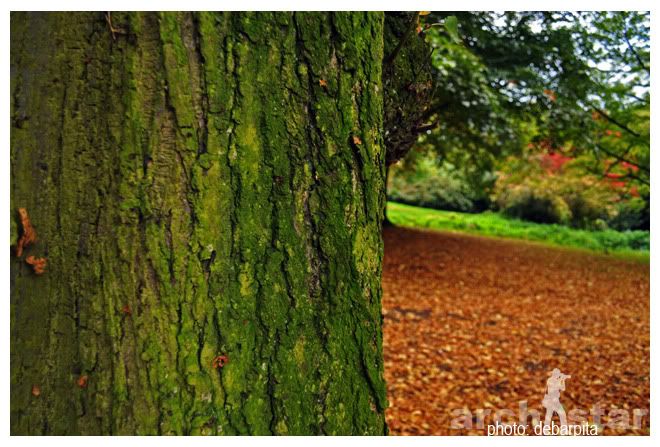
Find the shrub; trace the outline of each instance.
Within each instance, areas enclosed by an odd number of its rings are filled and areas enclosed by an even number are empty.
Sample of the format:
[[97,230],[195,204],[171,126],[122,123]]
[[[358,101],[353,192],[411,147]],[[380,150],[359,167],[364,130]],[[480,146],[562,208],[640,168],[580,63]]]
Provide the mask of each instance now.
[[629,230],[644,230],[648,231],[650,228],[650,213],[648,197],[642,198],[638,197],[628,201],[622,201],[617,207],[617,215],[609,221],[609,227],[622,231]]
[[572,216],[570,208],[562,198],[547,191],[531,188],[525,184],[502,191],[497,198],[497,203],[505,215],[516,218],[539,223],[559,223],[566,224],[570,222]]
[[533,154],[522,158],[510,159],[503,163],[493,191],[493,201],[502,212],[509,216],[534,222],[565,224],[578,228],[591,229],[604,229],[617,214],[616,204],[621,200],[620,194],[607,183],[576,165],[573,159],[563,156],[549,156],[545,154]]
[[606,202],[601,202],[609,199],[594,191],[590,191],[583,189],[575,189],[571,188],[563,193],[563,198],[571,212],[570,225],[577,228],[594,229],[603,229],[608,227],[607,222],[616,215],[616,211],[614,207]]
[[393,201],[429,208],[442,209],[452,211],[471,212],[474,208],[474,203],[470,196],[458,182],[451,178],[434,176],[421,179],[415,182],[409,182],[404,178],[398,177],[393,179],[388,192],[388,198]]
[[395,166],[391,168],[388,190],[388,199],[397,202],[429,208],[452,211],[467,212],[481,211],[488,208],[490,204],[489,197],[481,191],[477,191],[460,173],[449,166],[438,166],[436,159],[429,157],[421,157],[401,167]]

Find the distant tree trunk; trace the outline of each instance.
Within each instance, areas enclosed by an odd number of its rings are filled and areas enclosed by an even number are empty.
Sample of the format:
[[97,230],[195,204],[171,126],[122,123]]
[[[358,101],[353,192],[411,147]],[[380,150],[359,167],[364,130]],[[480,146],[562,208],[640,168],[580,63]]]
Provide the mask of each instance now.
[[[421,132],[429,126],[425,122],[428,117],[434,90],[434,76],[431,61],[431,47],[426,41],[419,22],[418,12],[390,12],[385,14],[384,39],[383,79],[384,99],[384,119],[387,174],[385,178],[385,188],[387,188],[390,166],[403,159],[416,142]],[[383,226],[394,226],[384,211]]]
[[[390,220],[387,213],[387,207],[386,205],[384,210],[383,217],[383,227],[393,227],[394,223],[390,221]],[[386,171],[384,185],[385,183],[385,188],[386,200],[387,198],[387,191],[389,180],[390,170],[390,166],[386,166]]]
[[[111,13],[13,13],[11,17],[11,194],[13,245],[23,230],[17,210],[25,207],[39,239],[19,258],[11,249],[11,434],[386,434],[380,301],[385,160],[382,99],[383,13]],[[44,274],[37,275],[26,257],[48,258]]]

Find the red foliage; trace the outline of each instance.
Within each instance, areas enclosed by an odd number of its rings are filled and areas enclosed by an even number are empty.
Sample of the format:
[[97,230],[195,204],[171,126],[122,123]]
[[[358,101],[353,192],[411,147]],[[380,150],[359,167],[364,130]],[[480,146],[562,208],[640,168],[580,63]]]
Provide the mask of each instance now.
[[[615,161],[606,161],[606,168],[610,169],[613,164],[622,167],[626,172],[623,173],[619,172],[605,172],[604,175],[606,177],[608,185],[613,189],[622,189],[629,185],[626,179],[627,175],[638,171],[639,167],[631,163],[623,161],[619,163]],[[628,192],[632,197],[639,197],[639,191],[635,186],[631,186]]]
[[549,173],[554,173],[560,171],[565,164],[574,159],[571,157],[569,157],[557,152],[552,152],[543,155],[541,159],[541,166]]
[[625,161],[621,163],[622,167],[626,168],[628,170],[633,172],[637,172],[639,169],[639,167]]

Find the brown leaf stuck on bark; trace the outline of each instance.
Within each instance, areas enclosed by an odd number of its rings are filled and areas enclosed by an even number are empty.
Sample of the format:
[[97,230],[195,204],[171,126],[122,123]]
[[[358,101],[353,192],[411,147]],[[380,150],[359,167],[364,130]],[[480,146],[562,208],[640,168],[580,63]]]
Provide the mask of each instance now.
[[34,274],[40,275],[45,272],[45,268],[47,264],[47,258],[37,258],[33,255],[26,257],[25,262],[33,267]]
[[23,253],[24,248],[31,244],[35,243],[37,241],[37,237],[36,232],[31,224],[27,210],[24,208],[19,208],[18,210],[21,221],[22,229],[22,234],[18,242],[16,250],[16,256],[21,257]]
[[229,361],[228,357],[225,355],[220,355],[216,357],[215,357],[212,362],[212,367],[215,369],[220,369],[224,367]]
[[81,388],[86,388],[88,384],[88,376],[86,375],[82,375],[77,379],[76,384]]

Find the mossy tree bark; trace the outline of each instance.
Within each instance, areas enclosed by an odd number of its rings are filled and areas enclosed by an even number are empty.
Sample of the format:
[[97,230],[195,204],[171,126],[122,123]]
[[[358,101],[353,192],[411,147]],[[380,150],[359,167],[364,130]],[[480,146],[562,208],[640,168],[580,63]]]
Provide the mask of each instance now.
[[[431,46],[425,39],[424,33],[418,29],[420,25],[418,12],[389,12],[385,14],[384,29],[384,55],[382,72],[384,96],[384,142],[386,149],[386,162],[385,189],[389,178],[390,167],[402,159],[408,154],[422,132],[433,127],[425,123],[429,117],[429,112],[434,92],[434,69],[431,63]],[[394,226],[385,213],[383,223],[384,227]]]
[[[39,238],[20,259],[12,248],[11,277],[11,434],[384,434],[386,398],[383,375],[380,288],[385,163],[381,74],[383,53],[383,13],[140,13],[66,13],[13,13],[11,17],[11,215],[21,234],[17,208],[26,208]],[[46,272],[38,276],[24,260],[27,255],[47,258]],[[223,354],[229,361],[218,369],[213,360]]]

